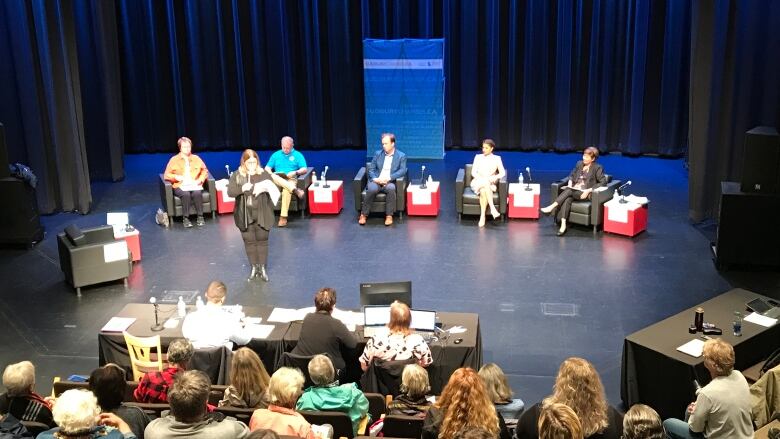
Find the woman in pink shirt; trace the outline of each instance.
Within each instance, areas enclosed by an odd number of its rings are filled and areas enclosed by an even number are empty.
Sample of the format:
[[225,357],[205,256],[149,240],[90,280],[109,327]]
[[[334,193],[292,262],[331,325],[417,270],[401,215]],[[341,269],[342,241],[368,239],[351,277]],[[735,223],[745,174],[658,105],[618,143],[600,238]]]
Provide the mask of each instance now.
[[303,391],[304,375],[297,369],[282,367],[272,375],[268,388],[269,404],[268,409],[259,409],[254,411],[249,424],[250,430],[266,429],[271,430],[280,435],[294,436],[306,439],[315,439],[311,426],[301,414],[295,411],[297,400]]

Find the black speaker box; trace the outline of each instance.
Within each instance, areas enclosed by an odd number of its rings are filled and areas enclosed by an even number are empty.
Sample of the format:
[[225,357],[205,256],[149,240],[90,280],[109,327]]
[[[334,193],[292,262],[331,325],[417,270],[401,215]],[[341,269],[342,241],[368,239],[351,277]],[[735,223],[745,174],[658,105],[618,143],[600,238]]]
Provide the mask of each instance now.
[[763,126],[754,128],[746,132],[745,139],[741,186],[740,191],[767,194],[775,194],[780,193],[780,137],[776,128]]
[[35,243],[41,241],[44,236],[44,230],[40,221],[35,194],[35,190],[23,181],[15,178],[10,177],[0,179],[0,192],[3,196],[4,205],[0,212],[0,245],[6,244],[23,245],[30,247]]
[[716,246],[716,263],[718,267],[726,269],[732,266],[751,267],[780,267],[780,236],[772,227],[780,213],[780,195],[749,193],[741,191],[737,182],[722,182]]
[[6,141],[4,125],[0,122],[0,178],[5,178],[10,176],[9,165],[8,151]]

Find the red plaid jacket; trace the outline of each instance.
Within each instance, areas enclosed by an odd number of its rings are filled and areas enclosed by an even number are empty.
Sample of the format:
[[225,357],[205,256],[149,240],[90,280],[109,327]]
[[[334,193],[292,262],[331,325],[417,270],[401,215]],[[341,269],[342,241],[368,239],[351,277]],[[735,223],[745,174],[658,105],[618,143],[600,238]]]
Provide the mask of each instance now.
[[152,403],[168,403],[167,396],[168,389],[172,386],[175,375],[182,369],[174,367],[170,367],[160,372],[155,371],[146,373],[142,378],[138,386],[134,392],[134,397],[137,402]]

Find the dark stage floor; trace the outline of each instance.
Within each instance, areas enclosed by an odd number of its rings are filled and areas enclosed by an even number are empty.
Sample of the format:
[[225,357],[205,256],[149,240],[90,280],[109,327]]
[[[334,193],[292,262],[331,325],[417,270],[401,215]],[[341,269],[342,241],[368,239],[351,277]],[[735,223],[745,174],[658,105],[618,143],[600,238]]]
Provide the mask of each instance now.
[[[609,156],[599,159],[609,173],[634,181],[631,192],[651,199],[648,231],[633,239],[574,228],[559,239],[549,218],[492,223],[480,230],[475,216],[458,222],[454,207],[453,181],[459,167],[473,159],[474,152],[450,151],[445,160],[424,162],[436,178],[443,180],[442,209],[438,218],[409,218],[385,228],[380,217],[372,218],[364,228],[357,225],[352,194],[345,190],[345,208],[339,216],[291,218],[289,227],[271,231],[270,283],[246,283],[248,268],[242,244],[231,215],[208,219],[205,227],[184,230],[179,222],[168,230],[154,224],[154,213],[160,204],[156,179],[169,157],[161,155],[126,156],[127,179],[118,183],[95,183],[93,211],[89,215],[59,214],[42,218],[48,235],[32,251],[0,249],[0,276],[3,294],[0,303],[0,366],[27,358],[38,366],[38,391],[49,392],[52,375],[86,374],[97,365],[97,330],[127,302],[144,302],[169,290],[203,290],[209,281],[221,278],[229,287],[229,303],[278,305],[288,307],[310,306],[313,292],[323,285],[337,288],[340,308],[357,308],[360,281],[412,280],[415,308],[477,312],[481,319],[485,361],[497,362],[508,373],[516,394],[530,404],[549,394],[559,363],[568,356],[582,356],[593,362],[601,374],[611,402],[618,403],[621,352],[623,336],[738,285],[777,298],[780,284],[776,273],[718,273],[711,260],[708,238],[687,221],[687,173],[681,160]],[[120,283],[84,289],[81,299],[65,284],[59,266],[55,235],[71,222],[86,227],[104,224],[106,211],[129,211],[132,224],[142,232],[143,260],[136,265],[127,289]],[[515,179],[519,167],[530,166],[542,186],[542,204],[549,203],[549,182],[566,175],[580,155],[547,153],[503,153],[504,162]],[[363,160],[364,151],[302,152],[319,172],[327,163],[331,179],[351,180]],[[216,178],[224,177],[224,164],[237,165],[239,152],[201,154]],[[571,315],[549,315],[542,312],[544,303],[570,304]],[[411,175],[418,173],[421,162],[411,162]],[[263,163],[271,153],[264,151],[261,155]]]

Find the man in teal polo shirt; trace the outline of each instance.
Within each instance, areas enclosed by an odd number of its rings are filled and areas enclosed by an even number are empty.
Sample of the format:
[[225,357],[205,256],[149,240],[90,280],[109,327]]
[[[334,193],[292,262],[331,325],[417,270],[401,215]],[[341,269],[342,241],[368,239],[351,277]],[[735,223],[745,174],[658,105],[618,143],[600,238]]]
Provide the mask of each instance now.
[[281,149],[272,154],[267,163],[265,169],[273,175],[273,181],[281,190],[281,198],[282,202],[279,222],[278,227],[285,227],[287,224],[287,218],[292,194],[294,193],[298,198],[302,198],[304,194],[303,190],[297,188],[297,177],[306,173],[307,169],[306,162],[302,154],[294,149],[294,142],[291,137],[286,136],[281,139]]

